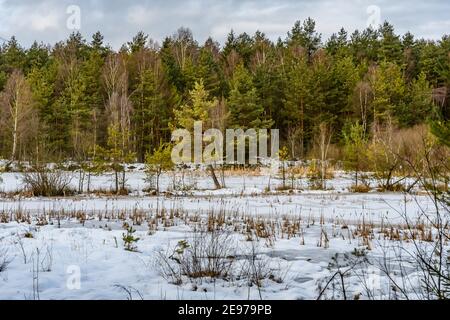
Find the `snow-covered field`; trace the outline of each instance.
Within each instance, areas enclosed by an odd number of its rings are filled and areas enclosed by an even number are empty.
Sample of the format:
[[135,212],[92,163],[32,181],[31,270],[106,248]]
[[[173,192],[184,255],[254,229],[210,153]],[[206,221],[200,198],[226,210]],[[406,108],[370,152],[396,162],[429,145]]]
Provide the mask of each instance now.
[[[330,278],[340,270],[350,270],[345,276],[346,298],[376,299],[402,298],[401,294],[391,289],[383,266],[390,265],[390,278],[409,281],[404,287],[412,293],[420,289],[418,282],[420,274],[413,262],[409,264],[407,254],[402,261],[402,265],[396,264],[400,252],[412,252],[414,248],[404,227],[406,214],[411,221],[424,223],[421,229],[423,239],[428,229],[422,214],[434,215],[435,207],[426,195],[406,196],[400,193],[382,193],[352,194],[347,189],[352,183],[351,176],[342,173],[328,183],[330,191],[309,191],[305,180],[299,182],[299,192],[274,192],[280,181],[268,176],[226,176],[226,189],[214,191],[209,177],[193,175],[189,178],[189,192],[169,192],[173,183],[171,176],[162,177],[162,190],[168,192],[158,197],[145,195],[144,173],[137,171],[128,173],[127,184],[132,193],[126,197],[79,196],[67,198],[25,198],[6,196],[0,199],[0,299],[279,299],[344,298],[337,278]],[[221,275],[199,274],[190,277],[182,272],[183,260],[188,263],[194,249],[208,254],[220,245],[221,255],[217,260]],[[3,173],[0,188],[5,193],[20,190],[23,186],[20,173]],[[110,175],[92,178],[92,189],[107,189],[113,187]],[[132,252],[125,250],[124,236],[128,225],[135,229]],[[77,176],[73,177],[72,185],[77,186]],[[424,240],[423,247],[430,245]]]

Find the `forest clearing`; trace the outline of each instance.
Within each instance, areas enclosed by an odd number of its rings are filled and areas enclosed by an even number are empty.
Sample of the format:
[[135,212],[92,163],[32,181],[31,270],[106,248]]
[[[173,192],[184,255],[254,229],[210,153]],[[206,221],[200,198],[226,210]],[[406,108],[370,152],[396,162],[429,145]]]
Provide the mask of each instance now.
[[[153,7],[168,5],[154,15],[149,3],[126,6],[121,2],[96,7],[104,1],[84,1],[68,6],[53,2],[36,7],[30,3],[15,9],[14,1],[0,0],[0,277],[0,300],[448,300],[450,295],[450,43],[448,17],[434,18],[449,7],[440,0],[429,4],[435,11],[425,24],[414,21],[398,6],[386,4],[386,18],[378,6],[359,1],[338,1],[347,11],[327,3],[327,7],[305,1],[275,0],[283,5],[272,7],[267,1],[207,1],[204,16],[199,1],[187,0],[184,6],[176,6],[170,1],[154,1]],[[306,12],[317,13],[319,21],[294,11],[307,3]],[[362,12],[367,24],[349,16],[355,6]],[[192,29],[184,26],[169,34],[173,21],[194,25]],[[337,20],[324,18],[323,13],[335,14]],[[426,11],[422,3],[413,13]]]
[[[376,179],[368,179],[366,183],[375,187],[366,193],[352,192],[353,175],[340,171],[327,181],[328,190],[315,190],[308,178],[295,178],[295,188],[282,188],[283,182],[280,177],[270,177],[261,172],[248,170],[246,174],[229,172],[225,176],[226,188],[217,190],[207,173],[195,171],[161,175],[160,195],[147,191],[145,166],[136,164],[128,173],[127,187],[129,195],[114,195],[114,174],[91,177],[91,193],[45,198],[19,193],[27,188],[23,182],[23,173],[4,173],[1,188],[4,195],[0,203],[1,274],[2,286],[0,298],[11,299],[165,299],[173,300],[250,299],[425,299],[426,295],[421,282],[425,272],[418,266],[414,252],[419,249],[428,252],[437,239],[435,202],[428,192],[418,185],[408,194],[397,192],[381,192],[376,190]],[[74,189],[79,185],[77,172],[64,171]],[[183,180],[184,189],[172,189],[174,178],[179,184]],[[405,179],[403,185],[414,184],[414,179]],[[448,209],[439,204],[439,214]],[[448,253],[449,247],[446,240],[443,249]]]

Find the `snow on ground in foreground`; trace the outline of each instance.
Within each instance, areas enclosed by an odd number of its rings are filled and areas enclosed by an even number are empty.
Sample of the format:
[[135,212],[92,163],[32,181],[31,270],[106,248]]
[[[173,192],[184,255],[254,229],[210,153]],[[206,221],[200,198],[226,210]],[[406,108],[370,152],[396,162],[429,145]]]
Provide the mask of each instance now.
[[[34,248],[43,248],[50,246],[53,251],[53,267],[51,272],[40,273],[40,299],[126,299],[125,292],[113,286],[116,285],[131,286],[140,292],[145,299],[248,299],[248,287],[236,287],[231,283],[217,281],[215,288],[213,283],[203,283],[196,292],[192,291],[192,284],[188,283],[180,287],[168,284],[159,274],[154,261],[155,252],[165,245],[174,244],[179,240],[186,238],[186,231],[181,228],[172,228],[166,232],[159,232],[152,236],[146,236],[145,231],[137,234],[144,239],[138,243],[139,253],[126,252],[121,244],[116,249],[114,237],[121,239],[122,231],[108,231],[83,228],[58,229],[47,227],[38,232],[35,239],[25,240],[26,251],[30,255]],[[304,280],[280,284],[273,283],[264,294],[264,298],[284,299],[313,298],[314,279],[319,276],[327,264],[322,253],[309,253],[305,250],[305,254],[294,257],[296,260],[289,263],[281,260],[285,265],[291,264],[289,276],[302,276]],[[24,264],[19,254],[9,266],[8,270],[0,274],[0,299],[20,299],[32,297],[32,264]],[[66,287],[68,277],[67,268],[72,265],[78,265],[81,270],[81,289],[70,291]],[[21,227],[9,225],[0,229],[2,237],[7,237],[12,252],[17,251],[14,238],[7,235],[17,231]],[[287,243],[278,245],[281,253],[291,247],[298,247],[298,243]],[[254,287],[250,293],[250,298],[258,298],[258,293]],[[307,263],[308,256],[316,257]],[[316,245],[311,244],[311,249]]]
[[[137,243],[138,252],[128,252],[123,249],[121,224],[113,222],[91,222],[89,226],[83,227],[76,223],[68,223],[60,228],[54,225],[38,227],[14,223],[0,224],[1,248],[6,248],[8,257],[11,261],[6,271],[0,273],[0,299],[33,299],[37,294],[33,287],[33,278],[38,267],[38,290],[40,299],[127,299],[128,295],[118,285],[134,290],[133,299],[177,299],[259,299],[261,294],[262,299],[316,299],[318,295],[318,285],[325,282],[332,272],[328,268],[333,256],[338,253],[351,255],[355,248],[362,248],[361,239],[341,239],[342,235],[346,235],[346,231],[328,225],[330,241],[329,248],[317,247],[322,227],[317,225],[306,229],[303,238],[279,239],[271,246],[266,246],[265,240],[261,240],[257,247],[260,259],[266,259],[282,282],[265,279],[260,290],[254,286],[249,286],[246,280],[186,280],[179,286],[170,283],[161,276],[157,261],[158,252],[166,252],[181,240],[190,239],[192,229],[182,226],[173,226],[150,235],[144,228],[139,228],[136,236],[142,238]],[[347,279],[348,290],[355,295],[365,292],[360,280],[356,275]],[[71,290],[71,274],[74,267],[80,270],[81,280],[79,289]],[[236,235],[237,247],[244,252],[250,252],[250,242]],[[372,259],[381,259],[383,251],[375,245],[367,255]],[[34,239],[23,238],[24,233],[32,231]],[[332,237],[333,230],[341,236]],[[370,270],[364,273],[370,279]],[[28,261],[24,264],[24,255]],[[379,239],[379,244],[385,243]]]
[[[345,186],[352,184],[350,179],[338,178],[331,182],[335,190],[327,192],[306,192],[290,195],[265,195],[261,192],[266,184],[267,177],[246,178],[246,184],[244,189],[241,177],[228,178],[230,194],[200,193],[182,197],[147,197],[137,194],[131,197],[107,198],[86,196],[62,199],[0,199],[0,211],[7,215],[19,211],[32,216],[32,224],[14,222],[0,223],[0,265],[3,258],[10,262],[5,271],[0,272],[0,299],[34,299],[39,294],[39,299],[125,299],[130,297],[120,286],[132,290],[132,299],[205,299],[316,299],[319,294],[319,287],[334,272],[329,267],[335,254],[345,255],[355,260],[354,249],[362,250],[365,245],[361,238],[349,236],[349,230],[364,222],[399,224],[403,221],[401,216],[405,211],[413,220],[424,211],[432,213],[432,204],[428,198],[423,196],[412,197],[399,194],[352,194],[345,192]],[[184,278],[182,285],[172,284],[161,276],[158,252],[169,252],[182,240],[191,240],[194,226],[181,223],[165,227],[160,225],[157,231],[150,234],[147,224],[136,226],[137,252],[124,251],[122,222],[114,219],[98,221],[97,215],[124,212],[155,212],[164,208],[168,211],[181,210],[187,214],[198,214],[207,218],[208,213],[217,212],[273,219],[280,222],[283,216],[303,219],[302,235],[289,239],[280,236],[270,244],[262,238],[257,245],[258,259],[265,262],[282,281],[265,279],[260,290],[245,279],[195,281]],[[405,249],[411,248],[411,243],[385,240],[380,234],[376,234],[371,242],[371,250],[367,251],[367,258],[373,262],[381,259],[387,249],[392,256],[397,245]],[[37,218],[45,213],[56,212],[61,210],[67,213],[84,212],[92,216],[83,225],[75,219],[63,219],[60,228],[53,219],[52,224],[39,226]],[[232,239],[237,255],[247,255],[251,250],[252,243],[243,234],[233,233]],[[347,279],[350,294],[364,296],[364,290],[360,277],[353,275]],[[19,174],[8,174],[3,183],[4,190],[16,190],[21,184]],[[81,277],[80,289],[71,290],[71,272],[79,268]],[[135,190],[143,188],[142,173],[131,174],[129,182]],[[407,270],[412,284],[416,280],[416,270],[411,266]],[[320,246],[322,230],[326,231],[330,243]],[[98,187],[110,183],[109,177],[98,177]],[[253,195],[241,192],[246,188],[260,191]],[[210,187],[208,179],[199,179],[199,185]],[[373,279],[370,268],[362,269],[369,279]],[[340,298],[329,291],[327,298]],[[387,292],[379,298],[392,298]],[[32,238],[23,237],[28,233],[33,234]],[[322,216],[324,225],[318,225]]]

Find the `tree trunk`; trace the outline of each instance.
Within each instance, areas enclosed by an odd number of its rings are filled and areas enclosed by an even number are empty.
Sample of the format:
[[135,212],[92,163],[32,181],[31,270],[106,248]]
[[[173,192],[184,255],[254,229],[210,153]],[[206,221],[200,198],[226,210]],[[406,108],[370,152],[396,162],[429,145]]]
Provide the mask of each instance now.
[[11,159],[13,162],[16,158],[15,155],[16,155],[17,143],[17,132],[18,131],[14,130],[13,135],[13,141],[12,152]]
[[119,178],[118,172],[116,169],[115,174],[115,193],[118,194],[119,194],[119,180],[118,182]]
[[13,136],[13,142],[11,159],[13,162],[16,158],[17,146],[17,141],[18,131],[17,133],[18,127],[18,105],[16,105],[14,117],[14,121]]
[[208,169],[210,173],[216,188],[217,189],[222,189],[222,187],[216,175],[213,165],[209,165]]
[[325,190],[326,188],[326,174],[325,159],[324,161],[322,157],[321,164],[321,177],[322,189]]
[[161,173],[162,172],[158,172],[157,174],[156,181],[156,187],[157,195],[161,194],[160,193],[160,188],[159,184]]
[[83,169],[80,169],[79,175],[79,179],[78,192],[79,193],[81,194],[83,191],[84,178],[83,177]]
[[122,172],[122,178],[121,191],[125,191],[126,176],[126,172],[125,165]]
[[87,188],[87,192],[89,195],[90,191],[91,177],[91,172],[89,168],[88,177]]

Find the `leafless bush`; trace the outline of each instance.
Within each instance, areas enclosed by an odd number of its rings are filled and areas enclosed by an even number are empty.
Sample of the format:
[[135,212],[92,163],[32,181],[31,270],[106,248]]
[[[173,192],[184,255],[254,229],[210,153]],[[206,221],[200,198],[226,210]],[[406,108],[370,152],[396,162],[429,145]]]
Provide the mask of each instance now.
[[200,283],[205,280],[242,281],[250,288],[256,287],[262,299],[261,290],[264,280],[268,280],[278,283],[283,283],[287,272],[283,272],[284,269],[279,266],[275,268],[271,266],[271,258],[266,255],[259,252],[256,241],[252,241],[249,249],[242,247],[238,252],[237,241],[233,241],[232,234],[225,231],[215,231],[211,232],[201,231],[196,231],[188,241],[179,241],[175,248],[165,252],[159,252],[156,263],[162,276],[169,282],[180,286],[186,279],[196,284]]
[[351,186],[350,186],[349,190],[354,193],[369,193],[371,190],[370,184],[365,182],[362,183],[357,185],[355,184],[354,184]]
[[[433,204],[433,213],[429,214],[426,210],[422,210],[422,215],[432,228],[432,233],[434,237],[434,243],[425,245],[416,239],[411,239],[414,246],[412,254],[420,269],[422,274],[422,284],[425,290],[427,299],[450,299],[450,253],[447,245],[450,239],[450,204],[448,201],[450,193],[441,191],[439,186],[442,181],[448,182],[448,150],[443,150],[441,146],[436,145],[424,136],[423,145],[423,159],[421,168],[425,170],[421,172],[412,162],[408,162],[411,168],[417,175],[421,185],[426,191]],[[403,217],[409,230],[414,230],[414,225],[410,220],[406,212]]]
[[416,157],[416,154],[412,154],[412,149],[407,139],[403,137],[411,135],[408,133],[402,132],[396,129],[390,121],[388,124],[382,127],[377,126],[374,130],[374,138],[367,151],[368,157],[371,162],[375,178],[378,182],[378,191],[383,192],[395,192],[402,191],[402,187],[401,183],[407,178],[403,171],[404,177],[398,179],[397,177],[403,170],[403,165],[402,156],[408,154],[412,157]]
[[[417,182],[426,193],[433,203],[432,208],[423,208],[415,195],[414,198],[420,209],[419,217],[430,229],[428,237],[410,237],[409,241],[411,245],[384,249],[395,253],[394,259],[397,264],[397,268],[402,271],[397,279],[392,276],[390,259],[384,258],[380,268],[381,272],[389,278],[390,284],[402,299],[421,299],[425,300],[436,299],[450,299],[450,253],[447,245],[450,240],[450,208],[448,186],[444,188],[440,187],[442,183],[448,184],[448,160],[448,149],[439,145],[428,135],[422,135],[417,149],[420,150],[420,161],[414,161],[409,157],[400,157],[417,178]],[[418,223],[406,211],[397,210],[402,218],[405,230],[409,234],[417,233]],[[408,271],[414,268],[414,272]]]
[[125,292],[127,296],[127,300],[131,301],[135,300],[134,298],[134,294],[136,294],[139,298],[140,301],[145,300],[140,292],[140,291],[132,287],[129,287],[121,285],[114,285],[114,287],[121,290]]
[[192,281],[201,281],[206,278],[213,279],[231,280],[232,274],[231,270],[235,259],[235,247],[234,242],[229,233],[221,231],[217,231],[209,233],[201,231],[199,232],[194,232],[191,238],[187,241],[180,241],[171,253],[165,252],[160,252],[157,261],[162,276],[168,281],[178,285],[183,282],[183,277],[186,277]]
[[[409,249],[404,246],[391,246],[384,251],[390,250],[395,255],[392,259],[396,261],[398,270],[400,270],[400,277],[394,278],[392,275],[392,267],[389,259],[385,258],[379,267],[382,273],[389,278],[390,284],[402,299],[414,299],[427,300],[434,299],[445,300],[450,299],[450,252],[447,245],[449,238],[449,224],[450,222],[448,212],[449,207],[439,198],[435,198],[435,211],[431,213],[421,209],[421,216],[424,217],[431,227],[430,236],[424,239],[420,237],[410,237],[409,241],[412,245]],[[400,212],[406,226],[406,231],[412,235],[416,229],[416,225],[406,212]],[[414,272],[406,272],[414,268]]]
[[0,273],[6,271],[6,270],[11,262],[12,262],[12,260],[8,255],[8,250],[4,248],[0,248]]
[[35,196],[49,197],[60,196],[66,196],[74,194],[74,190],[70,186],[72,178],[69,174],[59,170],[50,170],[46,168],[42,167],[37,167],[31,172],[24,173],[23,180],[25,184],[27,190]]
[[[358,254],[353,256],[349,254],[336,254],[332,259],[327,268],[333,273],[328,279],[323,279],[319,280],[317,287],[319,294],[317,300],[328,299],[332,299],[334,300],[339,299],[346,300],[350,299],[350,294],[346,280],[350,276],[355,274],[357,268],[367,262],[366,256]],[[331,293],[331,296],[327,295]]]
[[20,248],[22,255],[24,264],[27,264],[28,260],[28,256],[26,252],[24,244],[23,239],[20,235],[17,235],[17,243]]
[[41,271],[44,272],[51,272],[53,267],[53,246],[48,246],[48,244],[45,248],[45,253],[41,260],[40,259]]
[[276,283],[284,283],[288,269],[283,269],[280,264],[277,268],[271,267],[271,259],[268,255],[261,254],[258,248],[258,242],[252,240],[251,244],[250,251],[246,254],[242,264],[241,263],[240,270],[241,274],[238,277],[246,280],[249,288],[249,300],[250,298],[250,288],[254,286],[257,288],[260,299],[263,300],[261,289],[265,280],[270,280]]

